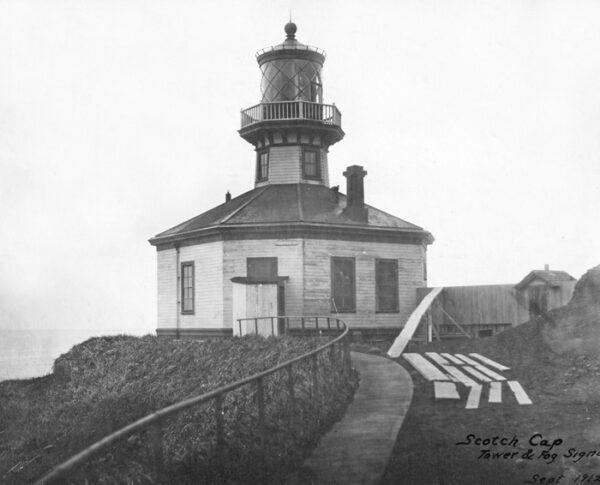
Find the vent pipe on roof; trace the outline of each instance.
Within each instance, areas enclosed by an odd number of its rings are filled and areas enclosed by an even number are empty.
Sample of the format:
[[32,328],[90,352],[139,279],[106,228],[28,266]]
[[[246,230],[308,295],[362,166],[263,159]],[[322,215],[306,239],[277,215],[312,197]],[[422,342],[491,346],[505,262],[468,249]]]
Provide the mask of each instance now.
[[225,197],[225,202],[229,202],[231,199],[231,193],[228,191],[227,190]]
[[355,165],[349,166],[343,174],[347,180],[347,200],[344,212],[350,218],[357,221],[366,222],[368,218],[368,212],[364,202],[364,178],[367,174],[367,173],[362,166]]

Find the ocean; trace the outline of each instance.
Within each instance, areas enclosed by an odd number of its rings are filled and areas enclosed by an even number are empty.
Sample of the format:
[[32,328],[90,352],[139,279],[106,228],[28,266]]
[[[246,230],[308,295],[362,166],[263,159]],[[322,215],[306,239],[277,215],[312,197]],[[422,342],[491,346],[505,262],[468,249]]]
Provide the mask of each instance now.
[[152,331],[131,331],[98,329],[54,330],[6,330],[0,329],[0,381],[11,379],[21,379],[41,376],[52,372],[52,366],[55,359],[75,345],[95,336],[123,334],[142,335],[150,333]]

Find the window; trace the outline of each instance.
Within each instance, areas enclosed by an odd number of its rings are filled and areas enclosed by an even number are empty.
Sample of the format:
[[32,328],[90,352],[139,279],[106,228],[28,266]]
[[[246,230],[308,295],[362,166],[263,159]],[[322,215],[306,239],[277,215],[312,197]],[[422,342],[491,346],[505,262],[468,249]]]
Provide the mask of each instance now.
[[312,150],[306,149],[303,151],[302,168],[304,178],[311,179],[320,179],[320,173],[319,152],[316,150]]
[[356,310],[355,301],[355,262],[354,258],[344,257],[331,257],[331,289],[332,312],[353,312]]
[[181,265],[181,314],[194,314],[194,262],[183,262]]
[[398,267],[397,260],[385,259],[376,259],[375,264],[376,296],[376,311],[391,313],[399,311],[398,290]]
[[276,257],[258,257],[256,258],[247,258],[247,276],[250,281],[274,281],[277,277],[278,270],[277,259]]
[[263,181],[268,179],[269,155],[268,151],[262,151],[257,153],[257,164],[256,177],[257,181]]

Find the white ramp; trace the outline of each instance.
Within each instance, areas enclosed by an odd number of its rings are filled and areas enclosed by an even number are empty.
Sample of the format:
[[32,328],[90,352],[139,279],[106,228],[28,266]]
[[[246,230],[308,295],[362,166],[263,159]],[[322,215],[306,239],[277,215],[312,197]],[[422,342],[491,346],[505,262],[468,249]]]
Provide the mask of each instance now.
[[425,358],[421,355],[416,353],[405,353],[403,356],[407,361],[411,363],[416,370],[425,378],[430,381],[442,380],[443,381],[448,381],[451,379]]
[[444,288],[442,286],[434,288],[426,295],[413,312],[406,323],[404,327],[386,354],[392,358],[396,358],[400,356],[404,350],[406,346],[413,336],[419,324],[422,317],[429,308],[434,300]]

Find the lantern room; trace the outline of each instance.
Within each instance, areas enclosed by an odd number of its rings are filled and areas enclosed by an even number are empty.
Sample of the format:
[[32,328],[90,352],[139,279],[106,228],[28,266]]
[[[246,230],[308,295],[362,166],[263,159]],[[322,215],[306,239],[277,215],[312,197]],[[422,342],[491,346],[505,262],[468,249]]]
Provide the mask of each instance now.
[[320,49],[302,44],[296,40],[295,35],[297,28],[295,24],[291,22],[285,25],[286,38],[283,43],[263,50],[257,53],[257,60],[262,73],[261,87],[262,103],[300,100],[318,103],[322,103],[322,92],[321,71],[325,58],[325,53]]

